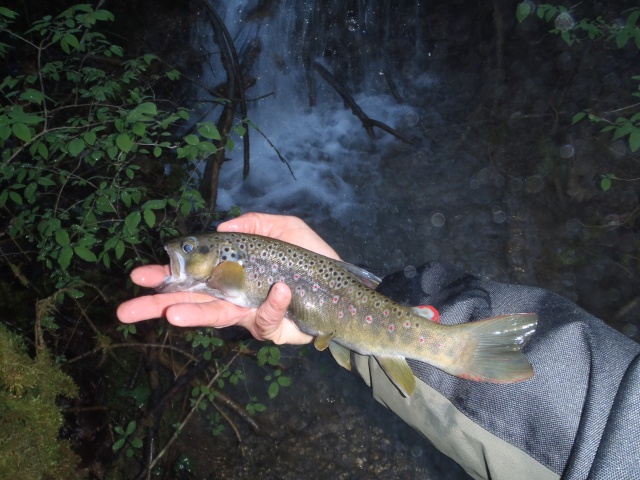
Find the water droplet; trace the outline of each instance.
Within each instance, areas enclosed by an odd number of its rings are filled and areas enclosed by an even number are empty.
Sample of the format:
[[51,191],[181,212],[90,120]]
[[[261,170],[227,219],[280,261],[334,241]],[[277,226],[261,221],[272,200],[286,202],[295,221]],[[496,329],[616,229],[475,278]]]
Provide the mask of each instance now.
[[500,210],[501,211],[497,211],[493,212],[493,221],[496,223],[500,224],[505,222],[507,218],[507,215],[504,211]]
[[566,32],[573,28],[576,22],[572,15],[568,12],[562,12],[557,16],[555,20],[555,24],[556,28],[562,32]]
[[410,265],[410,266],[405,267],[404,272],[405,276],[408,278],[413,278],[416,274],[417,272],[415,267]]
[[431,218],[431,222],[433,226],[437,227],[441,227],[444,225],[445,221],[445,216],[441,213],[435,213]]
[[415,445],[411,447],[410,450],[412,456],[417,458],[422,456],[423,452],[423,449],[419,446]]
[[637,335],[638,331],[638,327],[632,324],[628,324],[623,327],[623,333],[628,336],[628,337],[633,338]]
[[544,188],[544,184],[543,179],[541,175],[534,175],[526,179],[525,184],[525,190],[529,193],[538,193]]
[[566,159],[571,158],[574,156],[575,152],[574,147],[570,144],[566,144],[560,148],[560,155],[561,157]]
[[405,115],[404,120],[407,125],[411,127],[416,125],[418,122],[419,118],[418,114],[414,111],[410,111]]

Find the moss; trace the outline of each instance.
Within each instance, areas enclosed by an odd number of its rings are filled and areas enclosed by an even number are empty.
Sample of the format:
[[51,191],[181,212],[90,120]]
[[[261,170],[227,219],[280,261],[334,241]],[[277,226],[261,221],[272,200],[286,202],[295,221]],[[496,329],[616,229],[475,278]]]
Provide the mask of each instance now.
[[0,478],[61,479],[70,479],[81,478],[75,469],[79,459],[72,451],[68,442],[58,439],[58,433],[64,421],[61,409],[56,404],[56,398],[61,395],[72,397],[77,396],[77,388],[71,379],[54,364],[46,352],[33,359],[28,356],[21,338],[0,326]]

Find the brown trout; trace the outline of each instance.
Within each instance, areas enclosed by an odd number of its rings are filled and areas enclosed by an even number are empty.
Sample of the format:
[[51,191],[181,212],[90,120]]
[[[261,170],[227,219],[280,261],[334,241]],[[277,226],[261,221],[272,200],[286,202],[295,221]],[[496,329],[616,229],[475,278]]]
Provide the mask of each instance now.
[[277,282],[284,282],[291,288],[292,300],[286,315],[303,331],[315,337],[314,345],[320,350],[329,349],[338,363],[351,370],[350,351],[374,356],[390,379],[405,396],[411,395],[415,388],[415,378],[405,359],[409,358],[428,363],[452,375],[472,380],[499,383],[517,382],[533,377],[533,369],[521,350],[537,326],[537,314],[513,314],[457,325],[438,324],[430,320],[431,309],[402,306],[374,290],[379,280],[363,269],[278,240],[255,235],[232,233],[214,233],[180,238],[169,242],[164,246],[170,257],[171,275],[157,288],[157,292],[194,291],[205,293],[243,307],[257,307],[265,300],[272,285]]

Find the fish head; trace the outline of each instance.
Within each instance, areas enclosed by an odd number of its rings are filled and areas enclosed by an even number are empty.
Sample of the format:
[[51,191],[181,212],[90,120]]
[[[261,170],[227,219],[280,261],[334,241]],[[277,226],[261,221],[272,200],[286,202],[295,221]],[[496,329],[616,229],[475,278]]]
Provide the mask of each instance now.
[[165,248],[170,258],[170,264],[171,274],[156,290],[163,293],[178,291],[189,291],[206,290],[214,271],[225,262],[229,262],[237,267],[231,271],[241,272],[246,255],[232,239],[225,234],[211,234],[209,235],[197,235],[179,238],[170,241],[165,244]]

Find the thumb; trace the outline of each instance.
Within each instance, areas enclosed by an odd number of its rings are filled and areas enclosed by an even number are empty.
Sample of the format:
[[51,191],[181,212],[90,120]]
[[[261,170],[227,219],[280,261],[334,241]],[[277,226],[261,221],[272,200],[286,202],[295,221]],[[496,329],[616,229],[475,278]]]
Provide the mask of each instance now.
[[273,285],[265,302],[258,308],[257,313],[255,327],[258,338],[270,340],[277,340],[281,335],[282,323],[291,299],[291,291],[285,283],[279,282]]

